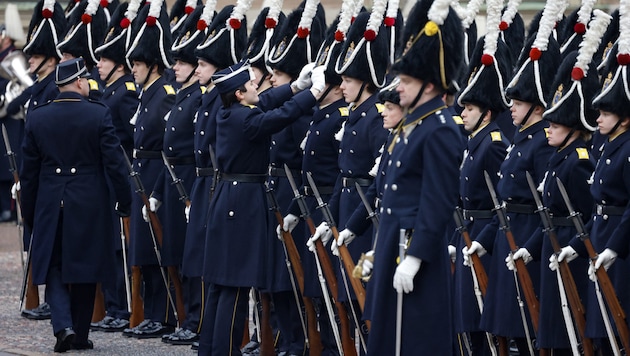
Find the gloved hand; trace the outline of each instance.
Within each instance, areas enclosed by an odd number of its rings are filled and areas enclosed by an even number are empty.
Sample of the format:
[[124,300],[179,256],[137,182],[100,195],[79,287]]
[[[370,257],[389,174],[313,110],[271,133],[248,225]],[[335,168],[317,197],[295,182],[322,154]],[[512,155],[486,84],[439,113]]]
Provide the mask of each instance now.
[[517,259],[522,259],[525,264],[529,263],[533,259],[531,255],[527,249],[525,248],[519,248],[516,252],[512,253],[509,253],[507,257],[505,258],[506,266],[508,270],[513,271],[515,268],[515,262],[513,262]]
[[374,250],[371,250],[365,253],[365,257],[362,264],[362,276],[365,277],[369,276],[372,272],[373,268],[373,262]]
[[356,236],[353,232],[348,229],[345,229],[340,232],[339,233],[338,238],[335,242],[331,243],[331,250],[334,256],[339,256],[338,247],[344,244],[347,246],[348,245],[353,241]]
[[321,92],[324,90],[326,83],[325,77],[325,73],[326,67],[322,65],[317,67],[312,70],[311,77],[312,83],[311,88],[319,92]]
[[422,261],[419,258],[409,255],[398,265],[396,269],[393,280],[393,286],[399,294],[402,292],[407,293],[413,291],[413,280],[415,276],[419,270]]
[[598,269],[603,266],[607,271],[615,261],[618,254],[612,249],[607,248],[602,252],[600,253],[594,263],[590,262],[588,272],[589,278],[593,281],[597,280],[595,274]]
[[116,214],[121,217],[129,217],[131,214],[131,205],[130,203],[124,204],[117,202],[115,208]]
[[[162,204],[158,199],[151,197],[149,199],[149,207],[151,212],[157,212],[157,211]],[[142,211],[143,219],[147,222],[149,222],[149,216],[145,206],[142,207]]]
[[562,248],[561,252],[557,255],[555,253],[550,256],[549,261],[549,267],[551,271],[556,271],[558,267],[558,263],[566,259],[567,263],[571,262],[573,260],[578,257],[577,252],[570,246],[566,246]]
[[315,67],[315,63],[309,63],[303,67],[297,79],[291,84],[291,88],[297,91],[301,91],[311,86],[312,83],[311,78],[311,73],[314,67]]
[[185,212],[186,222],[189,223],[190,214],[190,210],[192,205],[189,205],[185,207],[185,211],[183,212]]
[[11,188],[11,195],[12,199],[17,200],[17,196],[19,191],[21,190],[21,185],[19,180],[18,182],[13,184]]
[[316,229],[315,233],[311,236],[307,242],[307,245],[310,251],[314,251],[315,247],[314,243],[317,239],[321,239],[322,243],[325,245],[330,239],[332,235],[332,232],[327,222],[322,222]]
[[479,242],[475,241],[473,241],[471,245],[470,249],[466,246],[462,249],[463,257],[463,264],[464,266],[468,266],[470,265],[469,260],[470,256],[474,253],[475,253],[480,257],[481,257],[487,253],[487,251]]
[[448,245],[448,251],[450,258],[453,264],[456,260],[456,247],[452,245]]
[[279,224],[276,229],[277,236],[279,240],[283,241],[283,240],[282,231],[292,232],[295,227],[298,223],[300,219],[296,216],[292,214],[288,214],[288,215],[284,217],[283,222],[282,230],[281,232],[281,228]]

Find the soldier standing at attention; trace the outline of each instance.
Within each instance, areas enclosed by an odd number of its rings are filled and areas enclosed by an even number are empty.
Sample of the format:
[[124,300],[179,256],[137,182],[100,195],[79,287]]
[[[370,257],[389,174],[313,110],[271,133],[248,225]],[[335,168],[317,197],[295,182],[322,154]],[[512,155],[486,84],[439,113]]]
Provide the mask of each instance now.
[[[56,68],[55,83],[59,86],[60,94],[55,100],[34,110],[26,123],[23,165],[21,170],[22,200],[25,223],[33,228],[33,280],[35,284],[46,284],[46,298],[51,308],[53,331],[56,337],[55,352],[64,352],[70,349],[93,349],[93,344],[88,337],[96,284],[106,278],[108,271],[107,266],[114,260],[113,237],[110,215],[102,213],[110,208],[110,194],[114,195],[118,203],[116,210],[120,216],[128,216],[130,212],[129,186],[121,152],[119,148],[120,142],[115,133],[108,108],[104,105],[86,100],[89,88],[86,78],[89,74],[82,59],[68,60]],[[74,138],[71,143],[66,139],[70,133]],[[108,190],[108,179],[114,192]]]

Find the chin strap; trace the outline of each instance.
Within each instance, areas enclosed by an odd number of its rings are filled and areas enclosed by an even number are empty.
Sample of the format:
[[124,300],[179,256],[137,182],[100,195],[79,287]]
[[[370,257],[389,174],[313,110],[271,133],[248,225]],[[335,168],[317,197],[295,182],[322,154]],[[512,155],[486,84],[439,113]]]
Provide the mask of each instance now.
[[333,87],[332,85],[329,85],[318,100],[317,101],[318,104],[322,102],[331,91],[332,91]]
[[412,107],[413,109],[421,97],[423,93],[426,88],[427,82],[423,82],[423,83],[418,93],[411,103],[408,107],[408,110],[411,110]]
[[198,64],[193,64],[193,68],[191,72],[187,77],[185,81],[185,83],[188,83],[194,75],[196,70],[198,66]]
[[571,128],[570,132],[568,133],[562,142],[558,147],[559,147],[558,150],[559,151],[564,148],[567,144],[567,143],[571,137],[576,131],[575,128]]
[[37,66],[33,74],[37,74],[41,69],[47,61],[47,60],[51,58],[50,56],[46,56],[42,62]]
[[157,64],[152,64],[149,68],[148,72],[142,84],[142,87],[144,87],[147,83],[150,77],[152,72],[156,65]]
[[536,106],[536,105],[532,103],[525,116],[522,121],[520,125],[523,126],[525,126],[526,123],[530,117],[534,110]]
[[365,88],[367,84],[365,81],[363,81],[359,91],[358,92],[357,96],[355,98],[352,102],[357,103],[360,98],[362,95]]
[[116,64],[106,77],[104,81],[105,84],[109,83],[109,81],[117,69],[120,64]]
[[474,127],[470,132],[472,133],[478,130],[481,125],[482,121],[483,123],[483,118],[485,117],[488,112],[488,108],[481,113],[481,114],[477,122]]
[[620,117],[619,119],[616,124],[615,124],[611,130],[607,135],[609,136],[613,135],[615,131],[619,128],[620,125],[623,120]]

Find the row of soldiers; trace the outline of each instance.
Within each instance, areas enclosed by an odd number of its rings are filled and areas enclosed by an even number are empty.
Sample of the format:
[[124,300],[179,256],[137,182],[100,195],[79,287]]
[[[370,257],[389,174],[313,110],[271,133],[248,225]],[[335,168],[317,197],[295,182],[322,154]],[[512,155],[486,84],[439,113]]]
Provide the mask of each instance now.
[[[285,17],[276,2],[265,7],[247,37],[244,0],[215,13],[212,3],[176,3],[170,21],[161,1],[124,3],[108,16],[98,0],[74,4],[67,22],[60,4],[43,0],[35,10],[25,51],[37,80],[29,92],[22,170],[23,196],[32,267],[32,281],[54,290],[46,298],[53,305],[58,292],[49,274],[56,226],[87,221],[97,231],[85,247],[85,232],[64,233],[61,280],[63,285],[103,281],[108,316],[91,327],[138,338],[160,337],[172,345],[198,342],[200,354],[239,354],[251,287],[273,300],[282,354],[357,354],[401,354],[507,354],[510,339],[522,354],[618,354],[630,342],[622,310],[630,310],[624,263],[614,259],[627,256],[628,152],[624,151],[630,115],[627,67],[629,49],[624,37],[625,1],[613,17],[594,9],[590,0],[561,22],[566,3],[550,0],[525,35],[515,5],[487,0],[487,33],[474,45],[475,2],[457,10],[447,1],[419,1],[407,16],[406,27],[395,2],[375,1],[370,12],[347,0],[335,22],[326,29],[323,8],[317,1],[308,1]],[[111,123],[131,165],[126,168],[120,151],[112,164],[133,174],[127,200],[117,194],[106,200],[108,214],[95,214],[66,195],[45,200],[32,184],[37,129],[29,127],[29,116],[43,111],[32,109],[57,97],[56,88],[81,79],[83,64],[94,72],[88,95],[109,108]],[[56,351],[91,348],[86,322],[75,322],[71,333],[53,310],[53,330],[57,338]],[[130,326],[125,278],[127,262],[142,274],[143,322]],[[71,177],[84,168],[60,161],[52,174]],[[129,261],[118,233],[125,230],[114,212],[129,220]],[[83,311],[92,309],[90,293],[71,287]],[[43,200],[63,214],[33,208]],[[69,60],[78,70],[56,64],[59,59]],[[364,285],[352,273],[361,256],[357,276],[369,281]],[[454,207],[461,207],[461,218],[453,220]],[[451,111],[461,110],[461,123]],[[455,95],[457,106],[446,105]]]

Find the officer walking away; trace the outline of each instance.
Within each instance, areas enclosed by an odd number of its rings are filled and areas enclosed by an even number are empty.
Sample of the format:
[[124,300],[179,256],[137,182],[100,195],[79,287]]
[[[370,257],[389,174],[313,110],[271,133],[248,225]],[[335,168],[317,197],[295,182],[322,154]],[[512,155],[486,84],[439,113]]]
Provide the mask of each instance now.
[[[56,99],[32,112],[26,125],[21,178],[24,221],[33,230],[33,280],[35,284],[46,284],[46,299],[51,308],[53,331],[57,339],[54,352],[64,352],[71,349],[93,349],[93,344],[88,338],[96,284],[106,278],[106,266],[114,259],[110,214],[103,214],[110,206],[110,192],[107,186],[107,180],[111,181],[119,215],[128,217],[130,210],[129,184],[124,169],[119,140],[115,134],[108,107],[87,100],[89,86],[86,79],[88,75],[83,59],[74,59],[58,65],[55,72],[55,82],[61,91]],[[71,143],[67,141],[68,133],[75,137]]]

